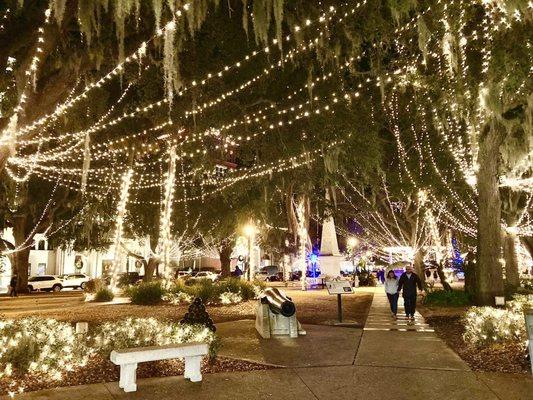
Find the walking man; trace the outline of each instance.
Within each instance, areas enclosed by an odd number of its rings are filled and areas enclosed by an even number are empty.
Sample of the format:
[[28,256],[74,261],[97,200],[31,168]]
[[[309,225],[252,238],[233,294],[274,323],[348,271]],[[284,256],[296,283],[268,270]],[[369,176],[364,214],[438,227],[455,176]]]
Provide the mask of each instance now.
[[406,270],[401,276],[398,283],[398,292],[402,291],[402,295],[404,300],[404,305],[406,316],[409,320],[413,321],[416,307],[417,288],[422,292],[422,284],[420,279],[417,274],[413,272],[413,266],[409,264],[406,266]]
[[15,274],[13,274],[11,278],[9,286],[10,286],[10,296],[13,297],[18,297],[17,290],[17,275]]

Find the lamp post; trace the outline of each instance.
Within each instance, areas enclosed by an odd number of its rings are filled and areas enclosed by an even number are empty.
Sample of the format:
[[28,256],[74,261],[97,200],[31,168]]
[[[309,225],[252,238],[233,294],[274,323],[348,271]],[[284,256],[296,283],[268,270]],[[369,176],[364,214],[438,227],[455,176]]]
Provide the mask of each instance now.
[[354,260],[355,252],[355,248],[359,242],[359,241],[355,236],[354,238],[353,236],[348,238],[347,243],[350,256],[350,259],[352,263],[352,267],[354,271],[355,269]]
[[253,246],[255,231],[255,227],[254,225],[250,223],[244,227],[244,232],[248,239],[248,269],[247,273],[249,282],[250,281],[252,281],[254,276],[254,272],[255,267],[253,264],[253,258],[252,254],[253,250]]

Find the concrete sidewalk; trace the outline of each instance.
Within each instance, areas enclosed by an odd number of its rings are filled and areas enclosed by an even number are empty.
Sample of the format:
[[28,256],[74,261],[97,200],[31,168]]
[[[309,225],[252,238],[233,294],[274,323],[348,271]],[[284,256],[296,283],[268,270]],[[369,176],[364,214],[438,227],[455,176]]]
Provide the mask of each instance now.
[[116,399],[249,400],[290,400],[294,399],[349,400],[533,400],[533,380],[529,376],[520,375],[472,372],[463,361],[434,334],[419,314],[415,325],[406,327],[403,320],[396,322],[390,318],[382,288],[376,288],[372,307],[364,330],[323,326],[308,326],[308,337],[295,339],[265,340],[258,338],[250,327],[252,322],[246,321],[218,327],[225,346],[222,354],[274,363],[288,367],[261,371],[208,374],[201,383],[190,383],[179,377],[143,379],[138,381],[138,392],[127,394],[121,391],[115,382],[40,391],[21,395],[20,399],[74,400],[99,399],[107,400]]

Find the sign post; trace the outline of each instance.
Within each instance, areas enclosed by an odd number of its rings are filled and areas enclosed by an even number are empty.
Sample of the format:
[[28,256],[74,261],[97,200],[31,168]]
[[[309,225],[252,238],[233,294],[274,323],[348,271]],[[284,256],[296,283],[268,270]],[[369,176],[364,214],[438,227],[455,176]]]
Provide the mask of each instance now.
[[528,336],[528,346],[531,364],[532,375],[533,373],[533,309],[530,309],[525,311],[526,328]]
[[343,317],[342,308],[342,299],[341,294],[337,294],[338,312],[338,319],[342,324],[342,315]]
[[353,288],[350,282],[346,280],[332,280],[330,281],[326,281],[326,287],[330,295],[337,295],[338,315],[338,322],[341,323],[343,322],[342,303],[342,294],[353,294],[354,292]]

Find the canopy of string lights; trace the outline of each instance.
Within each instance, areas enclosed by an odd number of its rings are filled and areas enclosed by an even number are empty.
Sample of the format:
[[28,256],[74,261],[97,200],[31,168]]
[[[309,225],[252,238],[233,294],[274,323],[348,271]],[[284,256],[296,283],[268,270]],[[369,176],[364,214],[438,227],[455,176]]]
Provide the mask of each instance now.
[[400,255],[421,268],[428,256],[440,263],[455,254],[457,244],[477,257],[476,280],[470,284],[479,303],[486,303],[504,290],[504,278],[516,287],[521,266],[530,262],[533,249],[532,200],[533,147],[532,46],[532,2],[507,0],[445,1],[376,1],[192,0],[188,1],[90,0],[12,1],[0,5],[0,151],[2,228],[12,228],[15,243],[2,254],[11,258],[22,288],[26,286],[28,258],[36,234],[43,233],[53,244],[83,250],[112,248],[111,286],[115,286],[126,249],[124,238],[149,237],[149,265],[160,265],[164,279],[173,279],[173,260],[198,254],[219,253],[224,274],[229,274],[228,250],[235,248],[240,226],[253,221],[258,230],[253,239],[275,254],[291,255],[297,268],[305,269],[314,245],[313,228],[332,215],[342,243],[357,236],[357,246],[393,263],[387,248],[409,249]]

